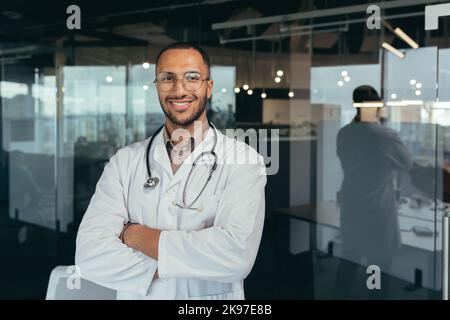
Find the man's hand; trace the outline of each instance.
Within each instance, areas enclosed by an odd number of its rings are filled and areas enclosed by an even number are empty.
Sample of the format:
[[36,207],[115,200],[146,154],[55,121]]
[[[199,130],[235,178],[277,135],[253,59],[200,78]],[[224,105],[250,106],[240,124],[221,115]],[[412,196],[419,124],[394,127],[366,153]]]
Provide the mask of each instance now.
[[134,224],[127,227],[122,236],[123,242],[130,247],[141,252],[154,259],[158,261],[158,247],[161,230],[150,228],[143,225]]

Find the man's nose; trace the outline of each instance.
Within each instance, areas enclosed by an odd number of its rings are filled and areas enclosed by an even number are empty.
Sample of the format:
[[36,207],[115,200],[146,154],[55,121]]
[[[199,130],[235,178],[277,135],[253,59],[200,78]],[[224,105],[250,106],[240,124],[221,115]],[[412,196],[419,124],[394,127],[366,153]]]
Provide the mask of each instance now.
[[186,91],[183,85],[183,79],[175,79],[175,82],[173,86],[172,91],[175,95],[179,96],[181,95],[185,95],[186,93]]

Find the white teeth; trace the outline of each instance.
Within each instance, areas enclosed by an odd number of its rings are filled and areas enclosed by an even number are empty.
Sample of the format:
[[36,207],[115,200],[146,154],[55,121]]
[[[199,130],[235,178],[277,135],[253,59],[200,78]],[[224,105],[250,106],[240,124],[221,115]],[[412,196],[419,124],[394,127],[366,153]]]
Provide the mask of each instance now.
[[190,102],[172,102],[174,105],[181,106],[186,104]]

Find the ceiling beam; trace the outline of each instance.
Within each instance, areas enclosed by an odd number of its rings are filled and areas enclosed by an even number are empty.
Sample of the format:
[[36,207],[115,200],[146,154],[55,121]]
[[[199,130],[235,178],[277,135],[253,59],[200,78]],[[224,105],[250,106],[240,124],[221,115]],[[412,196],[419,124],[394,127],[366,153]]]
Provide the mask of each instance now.
[[91,41],[80,41],[76,40],[72,41],[69,40],[64,42],[63,46],[66,47],[142,47],[147,45],[137,44],[133,44],[128,41],[122,42],[124,41],[105,41],[101,40]]
[[116,41],[117,42],[124,43],[127,45],[134,46],[132,45],[141,46],[145,46],[149,44],[149,42],[145,40],[135,38],[109,32],[103,32],[95,30],[82,30],[75,32],[75,35],[79,35],[86,36],[98,39],[104,40],[107,42],[112,42]]

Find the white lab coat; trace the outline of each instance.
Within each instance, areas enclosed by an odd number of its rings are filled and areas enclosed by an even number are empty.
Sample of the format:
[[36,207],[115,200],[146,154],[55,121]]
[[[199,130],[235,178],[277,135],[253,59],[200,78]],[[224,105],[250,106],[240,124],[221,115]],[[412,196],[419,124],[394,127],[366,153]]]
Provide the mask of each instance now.
[[[204,192],[194,206],[203,209],[199,211],[180,208],[174,204],[182,199],[183,188],[194,159],[203,151],[210,151],[214,140],[213,129],[209,129],[206,137],[173,175],[161,131],[155,138],[150,153],[151,174],[161,179],[159,185],[151,190],[144,190],[143,185],[146,178],[145,151],[149,138],[118,150],[106,166],[78,230],[75,263],[80,269],[81,277],[116,290],[118,299],[244,299],[243,282],[253,267],[261,238],[264,219],[265,203],[264,190],[266,181],[264,160],[255,150],[244,143],[229,138],[219,132],[216,150],[219,164]],[[159,256],[157,261],[123,244],[118,237],[127,220],[162,230],[158,246]],[[207,175],[206,167],[202,165],[194,173],[187,188],[187,202],[197,195]],[[157,269],[160,278],[152,279]]]

